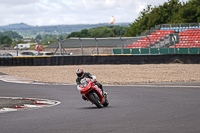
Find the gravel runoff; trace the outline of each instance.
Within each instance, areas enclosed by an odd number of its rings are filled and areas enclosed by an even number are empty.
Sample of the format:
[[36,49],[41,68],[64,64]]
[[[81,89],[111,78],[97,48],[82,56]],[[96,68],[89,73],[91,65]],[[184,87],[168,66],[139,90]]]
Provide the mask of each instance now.
[[143,65],[76,65],[54,66],[26,66],[4,67],[0,67],[0,72],[10,75],[16,76],[23,77],[37,81],[41,82],[60,83],[70,83],[75,84],[76,72],[77,68],[83,68],[84,72],[89,72],[97,77],[97,81],[98,81],[104,85],[121,85],[147,83],[151,83],[174,82],[200,82],[200,64],[145,64]]

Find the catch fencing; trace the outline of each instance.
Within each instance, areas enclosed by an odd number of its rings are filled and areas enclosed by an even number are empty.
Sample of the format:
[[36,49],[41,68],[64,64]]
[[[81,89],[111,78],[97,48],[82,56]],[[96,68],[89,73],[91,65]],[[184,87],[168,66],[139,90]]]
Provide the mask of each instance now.
[[[70,38],[66,40],[64,40],[53,45],[51,45],[45,48],[45,50],[52,51],[54,51],[56,55],[61,54],[59,55],[64,54],[83,55],[103,54],[112,54],[113,48],[122,48],[127,47],[127,46],[132,44],[132,43],[142,39],[142,37],[112,37],[110,38]],[[64,50],[65,48],[65,52]],[[59,49],[61,50],[58,50]]]

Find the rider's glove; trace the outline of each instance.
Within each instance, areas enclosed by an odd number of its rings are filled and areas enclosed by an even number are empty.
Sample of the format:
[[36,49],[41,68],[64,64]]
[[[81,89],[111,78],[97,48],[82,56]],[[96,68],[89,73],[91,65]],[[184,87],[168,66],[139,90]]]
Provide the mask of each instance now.
[[81,88],[80,85],[77,85],[77,88],[80,92]]
[[92,76],[93,82],[96,82],[96,76]]

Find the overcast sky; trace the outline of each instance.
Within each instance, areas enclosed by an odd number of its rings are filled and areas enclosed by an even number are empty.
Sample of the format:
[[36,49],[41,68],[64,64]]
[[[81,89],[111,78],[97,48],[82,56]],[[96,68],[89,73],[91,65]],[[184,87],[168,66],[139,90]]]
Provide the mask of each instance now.
[[[132,23],[138,16],[140,11],[142,11],[147,5],[151,5],[156,6],[161,5],[169,0],[0,0],[0,16],[1,20],[0,22],[0,26],[17,23],[21,23],[22,22],[33,26],[54,25],[77,24],[89,24],[106,23],[110,23],[111,16],[115,16],[115,23],[128,22]],[[187,0],[179,0],[185,2],[189,0]]]

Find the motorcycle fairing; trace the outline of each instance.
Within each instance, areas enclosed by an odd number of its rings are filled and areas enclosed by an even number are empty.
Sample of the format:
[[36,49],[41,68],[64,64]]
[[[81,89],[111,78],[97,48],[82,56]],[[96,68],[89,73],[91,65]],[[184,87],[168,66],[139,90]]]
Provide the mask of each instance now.
[[88,100],[89,98],[87,95],[89,92],[94,91],[97,93],[100,98],[101,104],[105,103],[105,98],[106,97],[102,96],[102,92],[100,88],[92,82],[91,81],[88,77],[87,81],[84,81],[86,82],[82,84],[84,85],[80,85],[81,88],[80,93],[84,95]]

